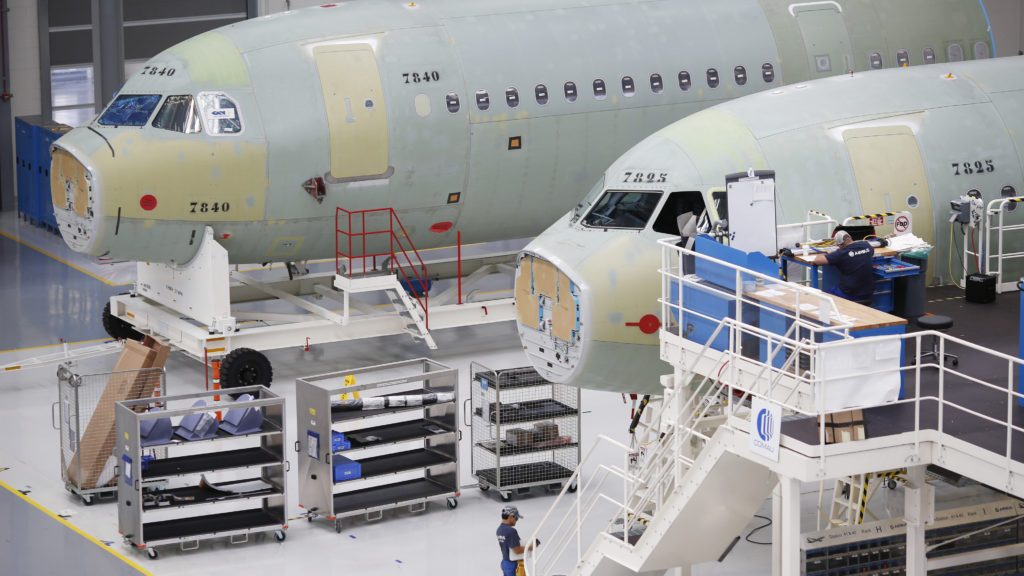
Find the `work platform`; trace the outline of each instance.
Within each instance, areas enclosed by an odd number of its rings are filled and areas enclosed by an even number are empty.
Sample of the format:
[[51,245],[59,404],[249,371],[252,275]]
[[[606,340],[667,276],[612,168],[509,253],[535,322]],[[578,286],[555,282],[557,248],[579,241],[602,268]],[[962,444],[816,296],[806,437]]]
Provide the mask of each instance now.
[[[661,355],[673,372],[663,377],[664,400],[648,413],[630,446],[605,437],[599,441],[620,448],[621,461],[599,464],[596,471],[577,477],[579,491],[558,497],[572,502],[569,516],[550,513],[534,533],[547,543],[530,556],[528,573],[539,575],[571,570],[576,575],[654,574],[675,567],[688,574],[691,566],[725,557],[766,496],[773,495],[772,575],[805,574],[808,546],[801,535],[800,485],[903,470],[905,515],[895,520],[906,526],[903,557],[864,565],[864,572],[921,575],[936,569],[966,569],[981,575],[984,567],[1004,560],[1015,565],[1024,545],[1020,539],[981,551],[955,547],[956,539],[926,534],[935,516],[934,488],[925,479],[930,471],[983,484],[1016,498],[1024,498],[1024,398],[1016,389],[1023,362],[1016,357],[1016,314],[1006,309],[1013,347],[1006,353],[932,330],[904,333],[902,318],[879,323],[871,309],[834,302],[830,296],[723,259],[689,251],[663,240]],[[832,443],[820,421],[855,410],[862,411],[867,439]],[[921,358],[936,338],[940,351],[961,355],[958,366]],[[580,528],[591,515],[611,519],[604,529],[591,534]]]

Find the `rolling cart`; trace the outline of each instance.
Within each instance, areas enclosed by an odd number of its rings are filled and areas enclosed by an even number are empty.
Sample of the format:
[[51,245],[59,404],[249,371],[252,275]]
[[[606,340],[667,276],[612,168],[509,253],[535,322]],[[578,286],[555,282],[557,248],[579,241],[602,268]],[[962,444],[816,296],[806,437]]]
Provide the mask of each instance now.
[[534,485],[561,489],[562,485],[574,472],[580,461],[580,388],[545,381],[533,368],[517,368],[495,371],[474,362],[471,366],[472,410],[472,469],[481,490],[487,491],[494,487],[503,501],[508,501],[516,494],[527,493]]

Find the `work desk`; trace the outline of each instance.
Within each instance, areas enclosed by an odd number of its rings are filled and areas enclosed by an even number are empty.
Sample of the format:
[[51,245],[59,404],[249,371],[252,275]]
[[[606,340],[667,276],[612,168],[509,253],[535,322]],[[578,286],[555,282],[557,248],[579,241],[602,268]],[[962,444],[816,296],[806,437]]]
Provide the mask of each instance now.
[[[840,316],[839,318],[830,318],[828,325],[834,326],[851,323],[850,331],[872,330],[907,325],[907,320],[852,301],[837,297],[832,297]],[[766,304],[792,312],[797,312],[797,291],[779,283],[762,289],[744,293],[745,296]],[[819,317],[819,304],[821,299],[809,298],[805,295],[800,302],[800,315],[816,321]]]

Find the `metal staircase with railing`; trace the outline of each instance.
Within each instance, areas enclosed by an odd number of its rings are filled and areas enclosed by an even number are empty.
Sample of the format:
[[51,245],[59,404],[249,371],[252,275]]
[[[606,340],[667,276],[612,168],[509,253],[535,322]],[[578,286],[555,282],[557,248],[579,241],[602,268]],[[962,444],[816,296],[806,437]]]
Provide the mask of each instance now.
[[[1024,396],[1016,391],[1014,378],[1024,361],[934,331],[852,338],[850,324],[820,292],[735,267],[735,285],[724,297],[734,298],[736,314],[726,318],[702,318],[710,323],[709,338],[691,339],[683,330],[701,311],[686,308],[681,285],[669,291],[669,284],[702,281],[683,273],[682,257],[693,253],[664,241],[662,358],[672,365],[674,373],[662,377],[665,393],[658,409],[645,413],[647,426],[638,431],[631,446],[601,435],[567,484],[579,485],[575,495],[563,490],[531,536],[543,538],[545,544],[527,555],[528,575],[571,574],[580,576],[661,573],[671,568],[713,561],[726,552],[773,489],[783,502],[772,541],[783,549],[773,573],[799,573],[799,483],[859,476],[843,501],[835,504],[836,521],[855,523],[860,519],[868,487],[865,479],[903,468],[914,469],[908,477],[923,478],[923,466],[933,463],[1024,499],[1024,449],[1024,428],[1014,424],[1013,411]],[[883,435],[837,444],[825,444],[824,415],[852,408],[870,409],[876,406],[898,411],[898,427]],[[954,368],[923,362],[919,353],[934,336],[941,346],[970,347],[987,355],[989,364],[1004,363],[1009,382],[982,382]],[[752,409],[755,400],[776,403],[784,413],[777,459],[766,458],[752,449]],[[907,519],[907,574],[924,574],[928,564],[923,537],[927,513]],[[991,409],[951,397],[952,383],[1005,395],[1005,402]],[[767,292],[791,291],[796,303],[787,311],[755,299],[741,288],[748,278]],[[902,479],[909,509],[929,510],[922,481]],[[761,319],[785,316],[785,323],[744,323],[744,307],[760,307]],[[913,361],[903,362],[903,348],[919,351]],[[980,434],[956,428],[976,421]],[[608,447],[616,449],[619,464],[609,464]],[[729,346],[712,345],[726,334]],[[942,416],[944,409],[958,416],[951,420]],[[992,433],[992,426],[1002,426],[1006,433]],[[751,353],[750,341],[757,341],[757,353]]]

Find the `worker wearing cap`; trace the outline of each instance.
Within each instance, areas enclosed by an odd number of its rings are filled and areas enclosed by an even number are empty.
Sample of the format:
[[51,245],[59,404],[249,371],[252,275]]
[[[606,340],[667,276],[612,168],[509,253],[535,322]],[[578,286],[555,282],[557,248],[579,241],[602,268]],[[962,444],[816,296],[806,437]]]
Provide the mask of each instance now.
[[525,574],[525,570],[517,571],[522,565],[523,556],[526,550],[532,550],[535,545],[523,546],[519,535],[515,527],[517,522],[522,516],[519,512],[517,507],[509,505],[504,507],[501,512],[502,521],[497,530],[497,540],[502,553],[501,568],[503,576],[517,576],[517,574]]
[[830,288],[827,292],[849,300],[858,301],[871,299],[874,291],[874,277],[872,263],[874,249],[867,241],[854,241],[849,233],[843,229],[834,233],[833,239],[838,248],[831,253],[818,255],[813,259],[813,264],[820,265],[829,264],[836,268],[840,274],[839,282]]

